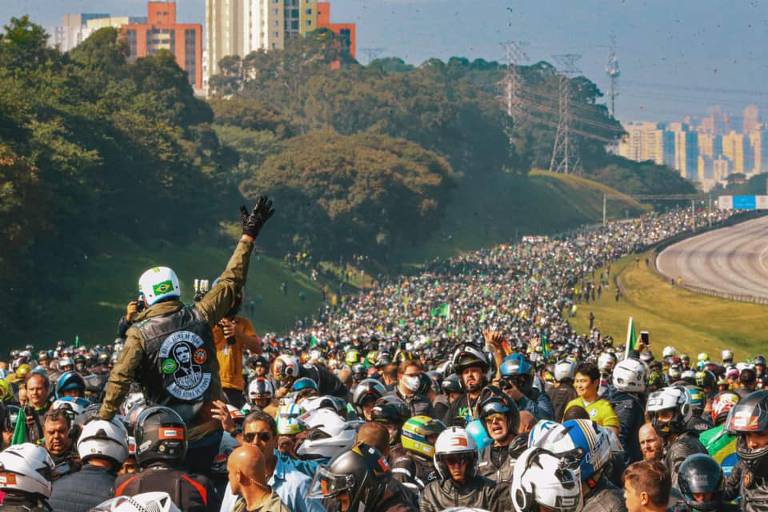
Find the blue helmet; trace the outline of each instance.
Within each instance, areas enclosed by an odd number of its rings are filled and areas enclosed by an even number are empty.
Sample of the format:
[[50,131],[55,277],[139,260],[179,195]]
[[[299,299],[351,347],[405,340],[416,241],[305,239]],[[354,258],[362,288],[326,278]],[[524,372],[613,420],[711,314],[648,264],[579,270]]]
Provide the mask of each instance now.
[[319,392],[319,388],[316,382],[310,378],[304,377],[296,380],[293,384],[291,390],[293,392],[298,392],[310,390],[314,391]]
[[608,463],[611,455],[611,442],[609,433],[602,427],[589,420],[578,419],[565,421],[560,428],[553,426],[540,440],[537,445],[556,454],[564,456],[570,456],[579,461],[580,474],[582,481],[593,482],[599,479],[599,474]]
[[63,392],[76,391],[80,397],[84,396],[86,387],[83,377],[73,371],[69,371],[62,374],[57,381],[55,391],[55,397],[58,399],[63,398]]
[[534,371],[534,367],[525,357],[525,356],[519,353],[515,353],[508,356],[503,360],[499,370],[501,376],[504,378],[520,375],[533,375]]

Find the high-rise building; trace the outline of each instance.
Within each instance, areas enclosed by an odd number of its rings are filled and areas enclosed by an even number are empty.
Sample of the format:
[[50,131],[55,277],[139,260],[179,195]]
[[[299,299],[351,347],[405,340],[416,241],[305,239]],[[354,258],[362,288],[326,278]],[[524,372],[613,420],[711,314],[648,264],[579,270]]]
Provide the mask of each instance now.
[[712,161],[713,171],[713,178],[717,181],[721,182],[726,180],[731,173],[731,161],[726,158],[721,156],[716,159]]
[[722,136],[708,132],[699,131],[698,136],[699,151],[701,155],[708,157],[713,159],[722,154]]
[[722,140],[723,146],[723,155],[731,161],[732,165],[732,173],[740,173],[747,174],[752,172],[754,165],[754,160],[748,137],[741,133],[731,131],[723,136]]
[[341,50],[353,58],[356,58],[356,25],[353,23],[335,23],[331,22],[331,4],[328,2],[318,2],[317,5],[318,14],[317,19],[317,27],[320,29],[324,28],[333,32],[338,36],[341,43]]
[[205,29],[206,67],[207,75],[205,80],[207,84],[207,78],[218,73],[218,64],[225,56],[243,56],[250,52],[250,45],[248,41],[250,25],[246,23],[250,18],[249,12],[256,11],[255,6],[262,3],[260,0],[205,0]]
[[53,41],[54,46],[59,48],[61,52],[66,52],[74,48],[86,39],[90,34],[87,28],[87,22],[91,20],[107,18],[111,15],[104,13],[82,13],[80,14],[67,14],[63,16],[62,25],[55,27]]
[[727,115],[720,106],[710,107],[708,116],[703,119],[699,131],[701,131],[712,134],[724,134],[727,130],[727,126],[730,122],[730,121]]
[[761,122],[760,113],[758,106],[754,104],[751,104],[744,108],[743,115],[743,133],[748,134],[752,132],[760,129],[762,124]]
[[691,181],[697,181],[698,177],[698,158],[699,154],[698,143],[698,134],[690,130],[689,126],[681,123],[670,123],[671,130],[674,135],[674,168],[679,172],[681,176]]
[[755,173],[762,173],[768,171],[768,131],[760,129],[748,133],[749,142],[753,165],[752,172]]
[[660,165],[664,164],[664,143],[663,130],[659,129],[657,123],[643,122],[638,123],[628,123],[625,127],[627,134],[619,144],[619,154],[628,159],[638,161],[652,161]]
[[198,24],[182,24],[176,22],[176,1],[151,1],[147,3],[148,14],[147,21],[143,23],[130,23],[122,27],[122,32],[128,44],[130,53],[129,58],[134,59],[151,55],[161,50],[167,50],[175,55],[177,64],[186,71],[190,83],[197,92],[202,92],[202,26]]

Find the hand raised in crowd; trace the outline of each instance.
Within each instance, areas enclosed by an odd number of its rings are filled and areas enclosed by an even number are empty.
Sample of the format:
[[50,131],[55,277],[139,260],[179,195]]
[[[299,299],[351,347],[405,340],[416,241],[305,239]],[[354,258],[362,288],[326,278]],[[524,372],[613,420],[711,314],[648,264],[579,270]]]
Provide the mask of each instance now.
[[219,325],[222,329],[225,338],[235,337],[242,334],[243,328],[241,324],[234,319],[224,318],[219,323]]
[[242,230],[242,234],[255,239],[258,235],[263,226],[274,213],[274,208],[272,208],[272,201],[265,196],[258,196],[256,204],[250,213],[248,211],[245,206],[241,206],[240,210],[241,214]]
[[227,407],[226,403],[220,400],[215,400],[211,409],[212,417],[216,420],[220,421],[223,429],[228,432],[233,432],[235,429],[235,423]]

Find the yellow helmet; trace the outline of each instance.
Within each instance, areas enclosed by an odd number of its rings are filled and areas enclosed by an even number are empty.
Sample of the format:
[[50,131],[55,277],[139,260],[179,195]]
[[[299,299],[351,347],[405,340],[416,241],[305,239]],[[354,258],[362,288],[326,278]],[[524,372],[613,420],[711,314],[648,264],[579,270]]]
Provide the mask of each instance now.
[[16,369],[15,373],[19,380],[25,380],[31,371],[32,370],[29,364],[25,363],[23,364],[22,364]]
[[14,398],[13,390],[11,385],[8,381],[4,379],[0,379],[0,401],[6,401]]

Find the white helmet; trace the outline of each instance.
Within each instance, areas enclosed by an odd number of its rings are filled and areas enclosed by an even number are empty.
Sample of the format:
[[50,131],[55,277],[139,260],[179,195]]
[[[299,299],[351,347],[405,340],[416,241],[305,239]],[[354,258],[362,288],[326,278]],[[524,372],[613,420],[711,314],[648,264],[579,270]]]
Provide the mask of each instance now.
[[54,401],[51,406],[51,410],[63,409],[67,411],[73,422],[77,421],[85,412],[88,407],[92,405],[90,401],[84,398],[76,397],[63,397]]
[[347,421],[335,412],[329,409],[316,409],[305,413],[299,418],[308,432],[306,438],[298,449],[296,454],[303,458],[333,458],[338,454],[351,449],[354,443],[357,430],[362,423],[358,421]]
[[565,379],[569,379],[573,380],[575,376],[576,369],[576,365],[573,361],[567,360],[563,360],[556,363],[554,369],[554,378],[557,382],[561,382]]
[[646,368],[643,363],[631,358],[623,360],[617,364],[613,371],[612,380],[613,385],[618,391],[629,392],[634,392],[641,393],[645,391],[646,383]]
[[122,423],[115,419],[108,421],[100,419],[95,419],[86,423],[83,427],[77,446],[78,453],[82,461],[85,462],[92,457],[97,456],[109,459],[120,466],[128,456],[128,434]]
[[146,399],[143,393],[139,392],[129,393],[128,395],[120,407],[121,414],[126,418],[130,416],[132,410],[138,406],[146,405]]
[[727,349],[721,352],[721,357],[723,362],[728,362],[733,361],[734,355],[732,351]]
[[610,373],[613,369],[617,361],[615,354],[608,352],[604,352],[599,355],[597,365],[599,369],[602,373]]
[[477,449],[476,444],[472,436],[470,436],[464,428],[452,426],[441,432],[435,443],[435,453],[433,457],[434,464],[442,480],[444,481],[450,478],[450,474],[444,461],[442,460],[443,456],[453,454],[465,454],[470,455],[473,459],[467,467],[472,473],[472,477],[477,473]]
[[[667,386],[651,394],[648,399],[646,410],[651,422],[658,432],[664,435],[668,433],[676,433],[684,431],[693,416],[693,410],[690,404],[690,397],[683,386]],[[671,420],[667,422],[662,422],[658,420],[658,413],[665,410],[673,410],[674,414]]]
[[169,494],[165,492],[147,492],[131,496],[120,496],[106,501],[91,509],[91,512],[182,512],[173,502]]
[[522,512],[539,509],[535,505],[540,505],[557,512],[578,512],[582,509],[583,503],[581,491],[581,480],[577,470],[573,469],[568,461],[540,448],[533,447],[526,450],[519,456],[515,464],[510,488],[513,505],[516,512]]
[[250,382],[248,386],[248,399],[250,403],[254,403],[256,399],[269,397],[270,399],[274,397],[275,393],[274,385],[269,379],[257,377]]
[[173,270],[167,267],[153,267],[142,274],[139,280],[139,289],[142,294],[147,305],[150,306],[161,300],[173,297],[181,297],[181,292],[178,278]]
[[280,377],[287,377],[293,379],[299,378],[300,368],[300,363],[298,357],[283,354],[283,355],[278,356],[274,364],[277,372]]
[[670,346],[667,346],[663,349],[662,356],[664,358],[672,357],[677,355],[677,351],[674,347]]
[[55,467],[54,463],[47,451],[43,448],[30,443],[25,443],[11,446],[0,453],[0,489],[7,491],[20,491],[32,494],[42,495],[46,498],[51,497],[52,487],[51,478]]

